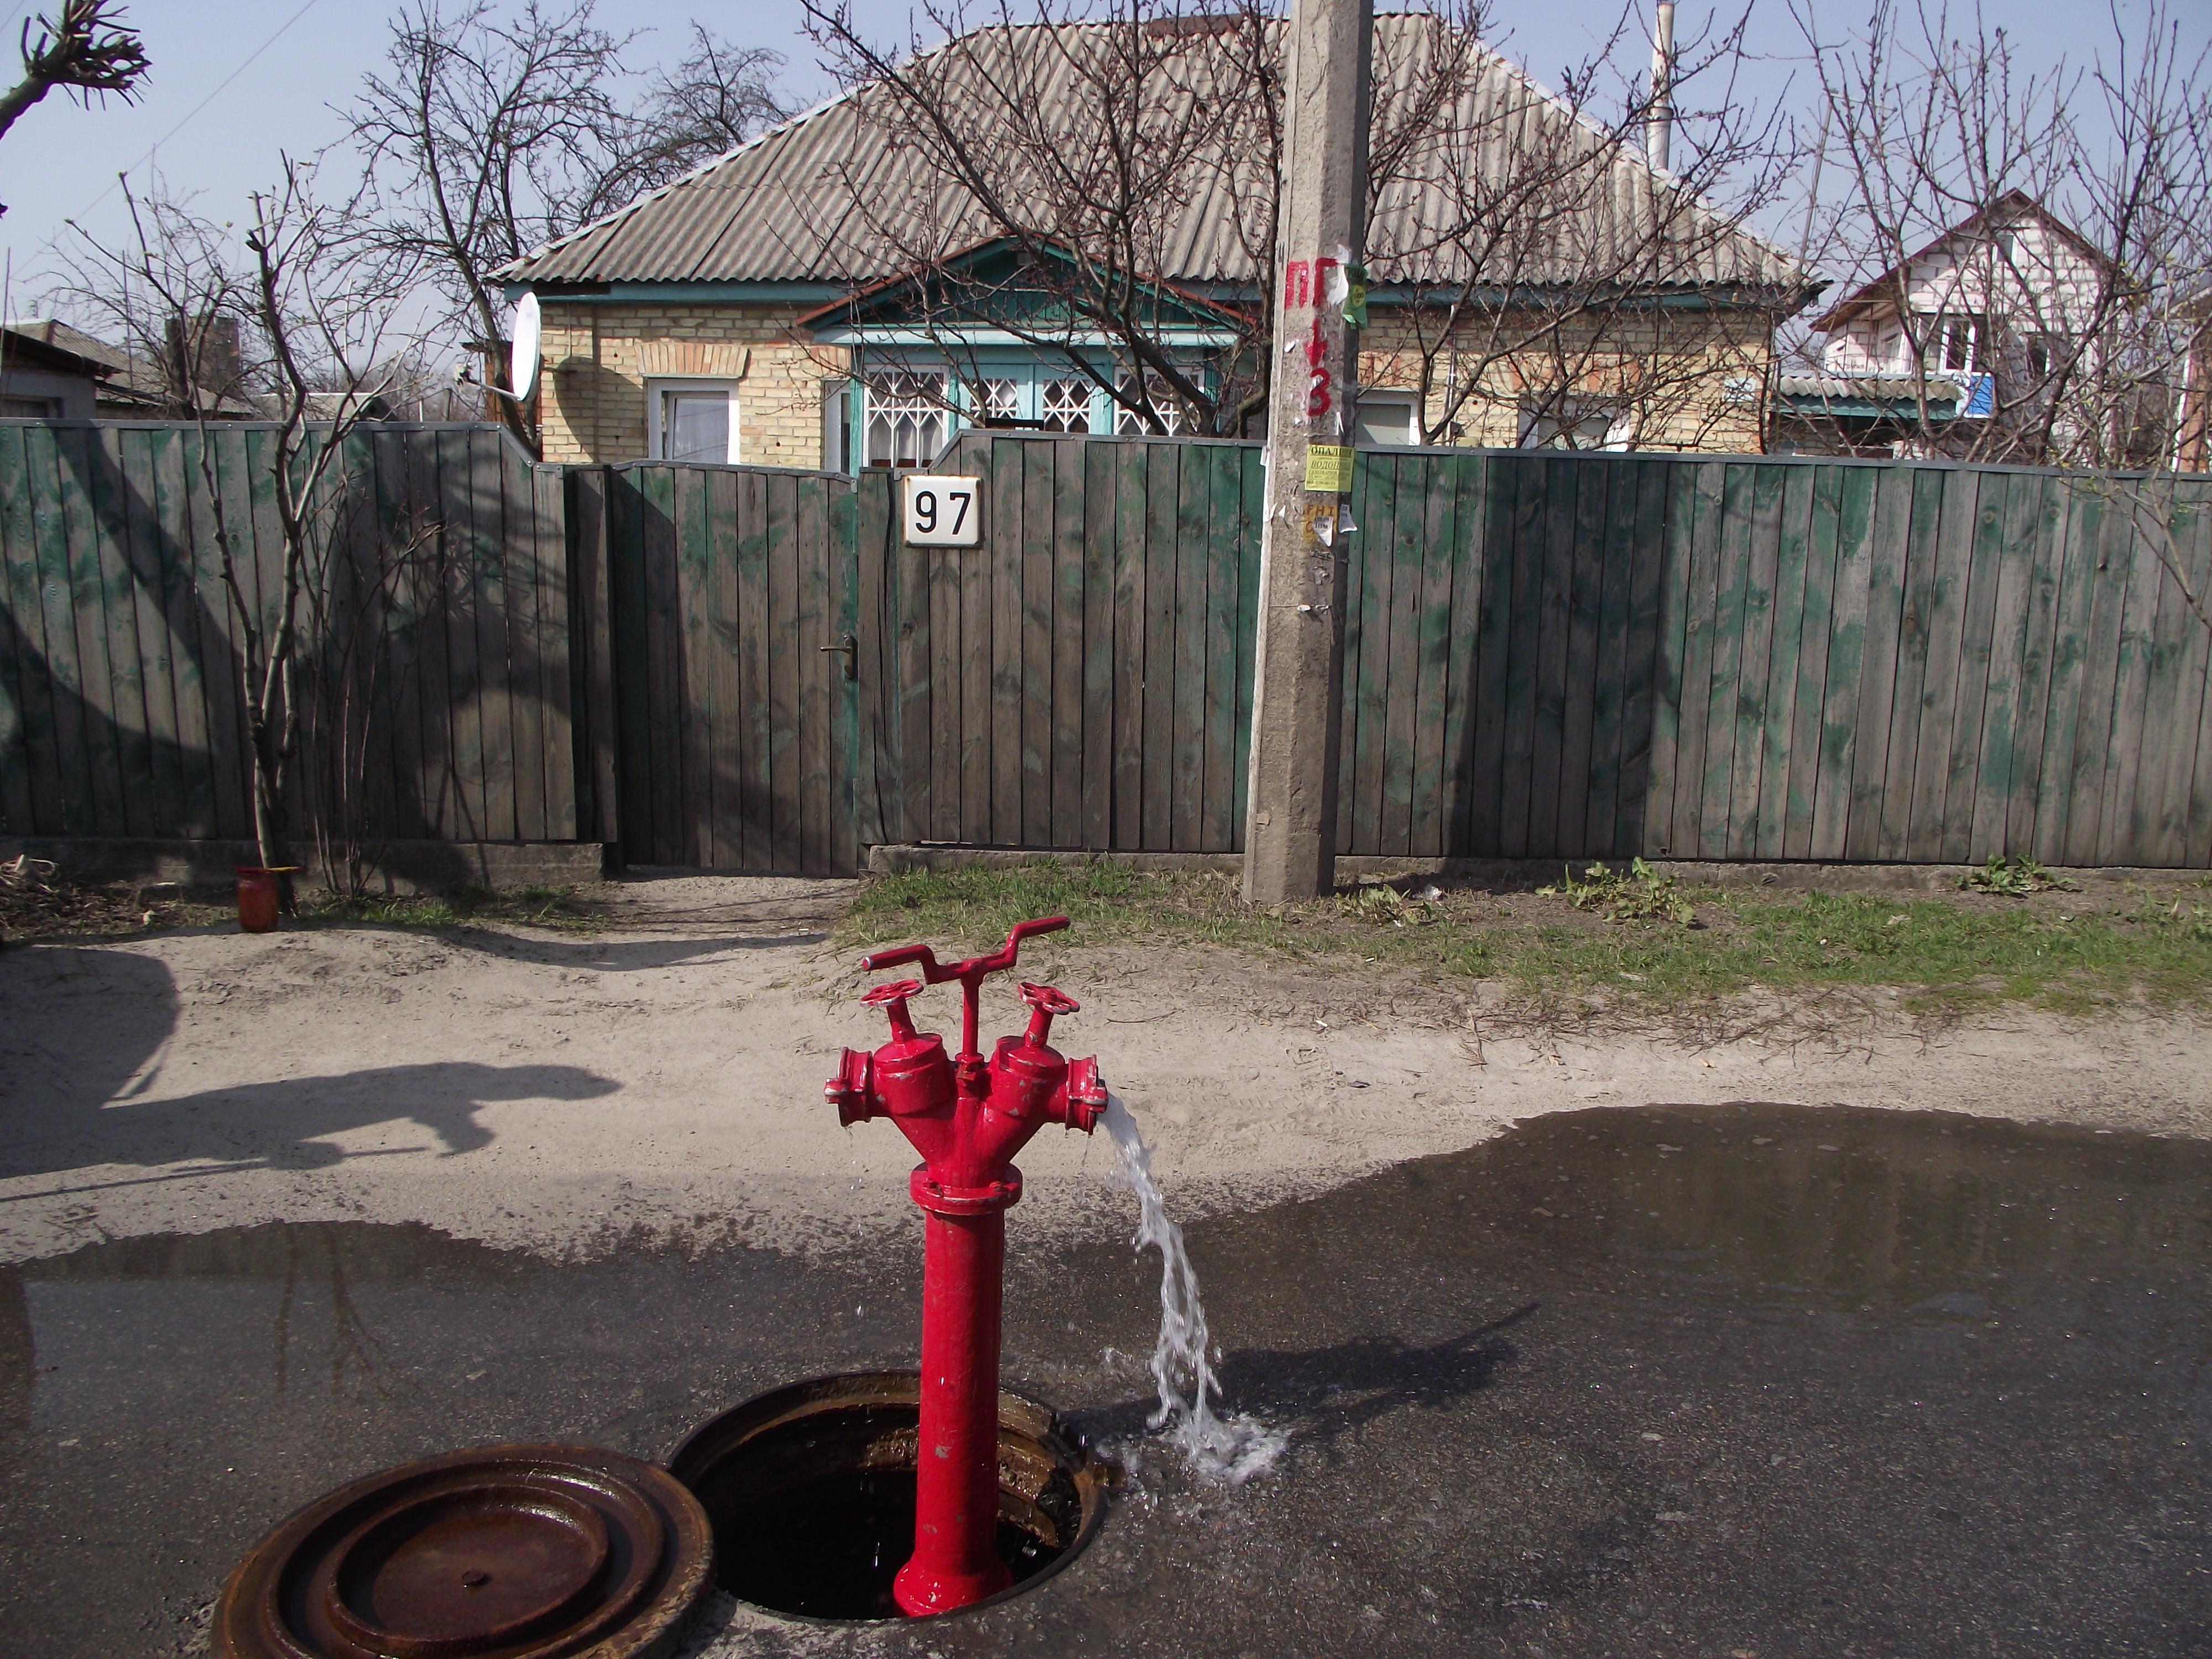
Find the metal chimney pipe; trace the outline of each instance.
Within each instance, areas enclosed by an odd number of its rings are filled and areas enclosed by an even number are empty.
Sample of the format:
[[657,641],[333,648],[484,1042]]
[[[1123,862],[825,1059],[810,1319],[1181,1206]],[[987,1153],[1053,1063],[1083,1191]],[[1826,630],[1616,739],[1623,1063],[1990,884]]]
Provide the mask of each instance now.
[[1674,62],[1674,0],[1658,0],[1654,36],[1654,52],[1651,71],[1651,100],[1646,124],[1647,159],[1653,168],[1665,171],[1669,168],[1674,108],[1671,92]]

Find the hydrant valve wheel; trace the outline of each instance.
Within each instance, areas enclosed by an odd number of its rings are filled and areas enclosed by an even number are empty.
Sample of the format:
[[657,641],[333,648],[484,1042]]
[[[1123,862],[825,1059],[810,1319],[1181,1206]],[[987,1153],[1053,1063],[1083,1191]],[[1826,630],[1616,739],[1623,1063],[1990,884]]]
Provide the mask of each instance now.
[[1054,988],[1022,981],[1018,988],[1023,1001],[1034,1010],[1056,1016],[1079,1012],[1080,1006],[1077,1000]]

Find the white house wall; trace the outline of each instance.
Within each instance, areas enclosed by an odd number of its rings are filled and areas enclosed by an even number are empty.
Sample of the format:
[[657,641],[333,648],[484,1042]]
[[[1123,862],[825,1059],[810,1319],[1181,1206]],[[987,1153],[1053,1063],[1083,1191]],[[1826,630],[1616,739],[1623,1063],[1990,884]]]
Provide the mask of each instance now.
[[[1950,239],[1914,262],[1909,270],[1907,292],[1911,311],[1923,319],[1942,313],[1967,313],[1991,318],[1995,329],[2017,337],[2033,333],[2080,334],[2094,314],[2101,275],[2096,264],[2046,224],[2031,220],[2010,228],[2017,237],[2011,261],[2002,260],[1994,243],[1981,235]],[[1824,348],[1823,368],[1835,375],[1911,372],[1911,348],[1893,304],[1850,320]]]

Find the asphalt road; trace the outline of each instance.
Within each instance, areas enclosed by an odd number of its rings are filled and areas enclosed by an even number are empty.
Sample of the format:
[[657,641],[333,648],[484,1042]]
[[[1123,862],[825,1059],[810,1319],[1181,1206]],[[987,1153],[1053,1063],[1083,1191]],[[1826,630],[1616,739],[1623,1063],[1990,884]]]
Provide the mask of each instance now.
[[[1893,1110],[1725,1106],[1601,1109],[1543,1117],[1471,1151],[1411,1162],[1313,1199],[1206,1220],[1190,1230],[1230,1404],[1291,1430],[1277,1469],[1238,1489],[1207,1485],[1141,1435],[1158,1283],[1111,1203],[1070,1223],[1024,1206],[1012,1216],[1006,1380],[1129,1450],[1133,1475],[1090,1550],[1030,1593],[988,1611],[917,1626],[823,1626],[736,1616],[715,1653],[1363,1655],[2201,1655],[2212,1650],[2212,1145]],[[253,1225],[102,1243],[0,1272],[0,1654],[106,1658],[187,1650],[229,1564],[295,1505],[381,1464],[493,1439],[573,1439],[661,1456],[695,1424],[754,1392],[810,1374],[912,1363],[918,1320],[919,1231],[887,1256],[721,1249],[696,1260],[652,1253],[570,1267],[404,1225],[343,1221]]]

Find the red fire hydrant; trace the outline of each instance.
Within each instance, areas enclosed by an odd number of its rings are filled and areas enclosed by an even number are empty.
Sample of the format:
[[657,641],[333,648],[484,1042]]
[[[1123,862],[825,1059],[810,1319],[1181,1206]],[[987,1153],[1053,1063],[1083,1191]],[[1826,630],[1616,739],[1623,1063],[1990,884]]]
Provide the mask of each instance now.
[[[871,970],[918,962],[924,977],[877,986],[861,1000],[887,1011],[892,1039],[872,1054],[848,1049],[824,1093],[847,1125],[888,1115],[925,1160],[911,1175],[910,1193],[926,1215],[915,1553],[895,1578],[894,1598],[910,1616],[947,1612],[996,1594],[1012,1582],[994,1547],[998,1510],[998,1389],[1006,1210],[1019,1200],[1022,1177],[1010,1160],[1048,1119],[1090,1133],[1108,1104],[1095,1058],[1068,1061],[1046,1043],[1053,1018],[1078,1011],[1075,1000],[1049,987],[1022,983],[1019,993],[1032,1012],[1026,1033],[1000,1038],[988,1062],[978,1049],[978,991],[985,976],[1013,967],[1022,939],[1067,927],[1066,916],[1020,922],[998,952],[940,967],[927,946],[907,946],[868,956],[860,965]],[[927,984],[958,980],[964,995],[962,1052],[948,1060],[939,1035],[915,1031],[906,1002]]]

